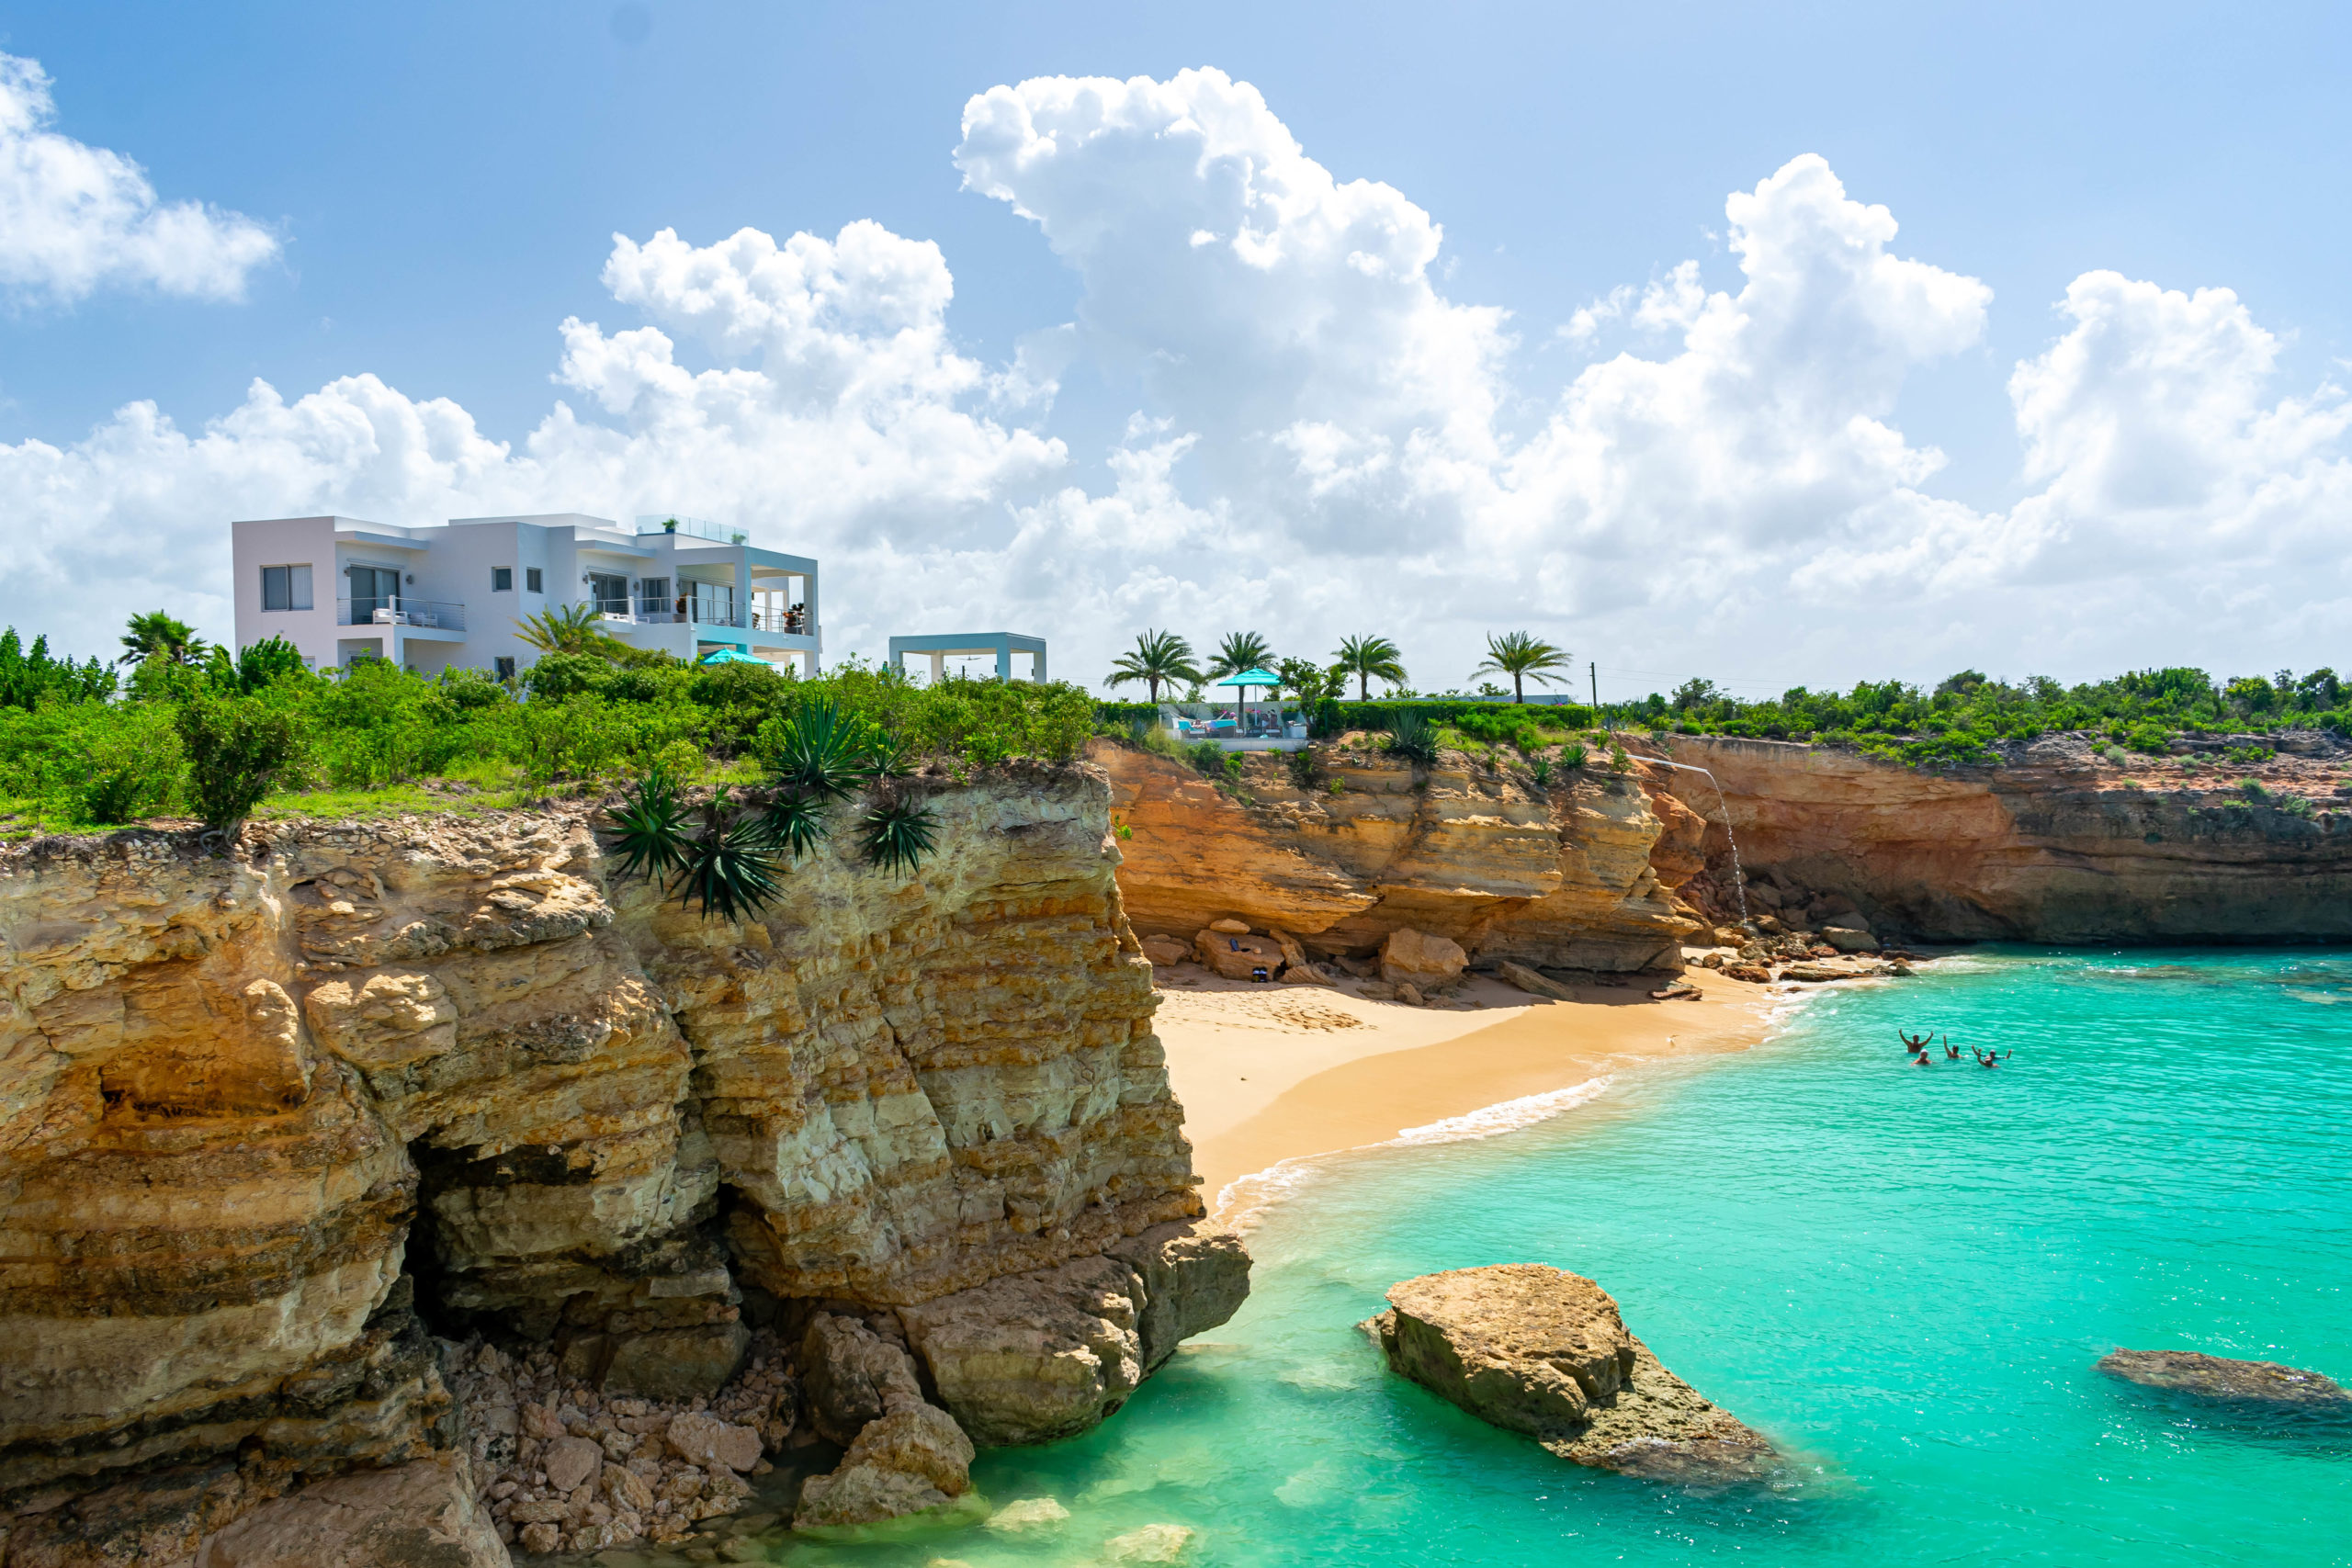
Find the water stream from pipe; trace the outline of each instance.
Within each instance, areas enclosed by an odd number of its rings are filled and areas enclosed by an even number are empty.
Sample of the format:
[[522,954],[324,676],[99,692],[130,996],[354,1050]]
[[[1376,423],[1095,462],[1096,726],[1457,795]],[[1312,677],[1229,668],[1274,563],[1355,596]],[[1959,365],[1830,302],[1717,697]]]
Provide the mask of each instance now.
[[1662,757],[1649,757],[1645,760],[1679,770],[1700,773],[1707,777],[1715,789],[1723,814],[1735,870],[1735,881],[1743,924],[1750,918],[1745,895],[1744,877],[1735,832],[1733,829],[1726,798],[1712,771],[1704,767],[1677,762]]

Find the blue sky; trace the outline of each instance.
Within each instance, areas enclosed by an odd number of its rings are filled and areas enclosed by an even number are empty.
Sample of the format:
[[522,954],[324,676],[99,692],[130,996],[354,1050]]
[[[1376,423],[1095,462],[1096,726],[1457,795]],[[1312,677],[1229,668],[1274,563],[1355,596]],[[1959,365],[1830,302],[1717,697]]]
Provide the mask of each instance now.
[[[2346,17],[2340,7],[1721,6],[797,6],[649,3],[363,7],[15,5],[0,15],[0,49],[47,74],[51,133],[141,164],[157,197],[250,219],[278,248],[208,291],[116,273],[79,291],[18,270],[0,322],[0,499],[17,517],[0,615],[35,625],[61,592],[134,608],[158,597],[225,634],[225,517],[334,507],[404,522],[531,504],[617,513],[642,501],[753,516],[772,543],[827,549],[832,654],[931,623],[1018,620],[1071,646],[1057,668],[1085,675],[1144,625],[1173,624],[1199,642],[1250,624],[1306,648],[1381,617],[1405,633],[1421,686],[1459,682],[1485,632],[1523,624],[1627,670],[1814,685],[1975,666],[2075,677],[2177,659],[2245,668],[2343,663],[2345,448],[2328,388],[2346,378]],[[803,349],[712,323],[659,279],[623,301],[602,278],[617,235],[710,248],[742,228],[831,241],[858,219],[937,251],[954,288],[933,351],[957,367],[851,418],[877,442],[853,479],[822,471],[838,429],[777,468],[662,450],[639,403],[601,409],[631,452],[388,477],[381,412],[371,454],[271,456],[316,438],[243,430],[209,453],[121,452],[117,410],[143,399],[189,436],[236,412],[257,377],[288,401],[369,375],[413,404],[450,399],[481,439],[518,450],[555,406],[628,395],[556,383],[565,319],[664,332],[687,373],[747,367],[806,413]],[[1251,296],[1152,249],[1151,216],[1216,196],[1125,152],[1036,190],[1000,168],[997,198],[967,187],[967,102],[1062,75],[1172,82],[1203,66],[1263,98],[1249,139],[1286,136],[1335,182],[1375,181],[1442,231],[1442,247],[1352,326],[1329,276]],[[1657,395],[1716,374],[1682,342],[1698,305],[1663,302],[1636,328],[1640,291],[1676,278],[1736,301],[1744,280],[1724,200],[1814,153],[1849,202],[1834,212],[1787,186],[1794,270],[1860,243],[1990,291],[1951,294],[1889,338],[1884,314],[1917,294],[1792,293],[1769,335],[1794,358],[1740,361],[1741,391]],[[1075,321],[1037,398],[976,389],[1033,335]],[[2081,354],[2043,367],[2041,422],[2028,429],[2011,378],[2073,342]],[[1858,417],[1945,461],[1862,453],[1843,434]],[[1637,360],[1564,414],[1578,375],[1623,353]],[[2078,277],[2114,273],[2120,286],[2074,313],[2056,309]],[[2141,392],[2188,367],[2217,379],[2150,408]],[[1583,336],[1562,335],[1579,310],[1630,288]],[[1850,226],[1882,204],[1901,229],[1875,242]],[[1193,86],[1136,111],[1182,121]],[[1331,469],[1317,441],[1378,456]],[[739,427],[739,447],[778,447],[775,431]],[[2102,360],[2098,332],[2142,348]],[[1443,461],[1413,458],[1446,429]]]

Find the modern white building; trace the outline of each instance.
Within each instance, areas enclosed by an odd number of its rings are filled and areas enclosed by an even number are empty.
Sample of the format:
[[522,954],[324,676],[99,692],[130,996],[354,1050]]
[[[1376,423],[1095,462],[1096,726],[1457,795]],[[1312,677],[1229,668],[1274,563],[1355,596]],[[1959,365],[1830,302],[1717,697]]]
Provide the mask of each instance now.
[[798,656],[807,674],[816,673],[821,650],[817,561],[751,547],[744,532],[676,515],[639,517],[632,530],[601,518],[568,513],[455,519],[444,525],[401,526],[335,516],[232,522],[237,645],[284,636],[316,667],[341,666],[358,657],[379,657],[430,675],[448,667],[475,667],[503,677],[528,668],[538,653],[516,635],[519,621],[575,604],[596,606],[604,630],[619,641],[694,660],[725,648],[778,664]]

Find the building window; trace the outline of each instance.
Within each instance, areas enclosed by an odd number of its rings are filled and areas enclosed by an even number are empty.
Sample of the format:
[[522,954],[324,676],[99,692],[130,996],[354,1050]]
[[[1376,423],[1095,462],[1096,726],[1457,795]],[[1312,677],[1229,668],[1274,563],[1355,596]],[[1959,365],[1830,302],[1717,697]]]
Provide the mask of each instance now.
[[537,567],[526,570],[526,591],[535,594],[543,593],[543,570]]
[[511,657],[495,657],[493,660],[495,677],[501,682],[514,679],[516,660]]
[[311,567],[308,564],[262,567],[262,608],[266,611],[309,610],[312,608],[311,589]]
[[511,592],[513,588],[513,568],[501,566],[492,568],[492,592]]

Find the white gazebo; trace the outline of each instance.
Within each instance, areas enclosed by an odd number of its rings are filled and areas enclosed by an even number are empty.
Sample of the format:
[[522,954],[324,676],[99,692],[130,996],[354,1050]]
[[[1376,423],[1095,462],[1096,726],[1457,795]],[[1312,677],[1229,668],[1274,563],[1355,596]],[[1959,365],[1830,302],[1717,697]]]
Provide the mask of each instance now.
[[945,677],[945,660],[952,656],[994,656],[996,678],[1003,682],[1012,679],[1012,660],[1014,653],[1028,653],[1032,658],[1031,681],[1041,683],[1048,680],[1046,639],[1006,632],[891,637],[888,640],[888,663],[894,668],[900,668],[903,656],[910,652],[929,655],[931,682],[937,683]]

